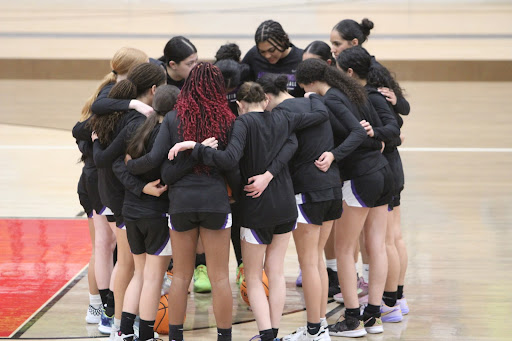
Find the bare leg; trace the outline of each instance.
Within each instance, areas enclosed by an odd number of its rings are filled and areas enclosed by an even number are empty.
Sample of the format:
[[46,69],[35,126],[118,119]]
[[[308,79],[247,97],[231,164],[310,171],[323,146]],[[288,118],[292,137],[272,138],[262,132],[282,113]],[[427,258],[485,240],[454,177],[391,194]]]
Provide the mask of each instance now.
[[126,231],[118,228],[116,232],[117,246],[118,253],[116,266],[117,268],[114,284],[115,312],[115,318],[120,320],[122,315],[124,298],[126,290],[134,274],[134,259],[128,243]]

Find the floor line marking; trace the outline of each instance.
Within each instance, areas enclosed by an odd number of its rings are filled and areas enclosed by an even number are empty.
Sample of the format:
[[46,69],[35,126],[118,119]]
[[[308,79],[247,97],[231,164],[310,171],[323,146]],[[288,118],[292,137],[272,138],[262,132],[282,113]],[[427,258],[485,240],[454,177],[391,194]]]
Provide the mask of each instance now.
[[27,331],[23,330],[31,321],[37,315],[51,303],[51,302],[65,291],[69,291],[69,286],[80,277],[81,280],[86,274],[86,270],[90,264],[87,263],[79,272],[64,285],[52,296],[38,309],[29,317],[14,331],[9,335],[9,339],[14,337],[19,338]]

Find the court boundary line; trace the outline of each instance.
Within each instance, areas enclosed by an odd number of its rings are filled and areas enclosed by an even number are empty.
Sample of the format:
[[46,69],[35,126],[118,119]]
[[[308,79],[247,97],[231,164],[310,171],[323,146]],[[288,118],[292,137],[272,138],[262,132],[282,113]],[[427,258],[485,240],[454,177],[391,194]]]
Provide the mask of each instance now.
[[63,297],[84,277],[87,275],[88,264],[86,264],[79,272],[64,285],[37,310],[29,317],[14,331],[6,338],[1,339],[20,339],[23,334],[27,331],[48,311]]

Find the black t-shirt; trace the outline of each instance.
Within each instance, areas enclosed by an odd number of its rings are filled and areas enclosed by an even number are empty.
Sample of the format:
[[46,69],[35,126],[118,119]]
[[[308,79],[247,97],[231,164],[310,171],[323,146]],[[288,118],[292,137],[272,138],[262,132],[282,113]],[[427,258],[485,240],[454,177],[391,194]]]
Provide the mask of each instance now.
[[[341,184],[339,172],[337,164],[334,161],[326,173],[316,167],[314,163],[320,156],[323,153],[332,149],[334,145],[331,123],[327,121],[322,123],[296,132],[298,143],[298,149],[289,164],[290,171],[294,187],[295,193],[315,192],[333,188],[337,188],[341,189]],[[296,98],[292,99],[287,99],[273,109],[288,111],[295,114],[299,114],[310,108],[310,100],[305,98]],[[330,200],[329,198],[316,197],[314,201],[321,201]]]
[[[125,188],[125,194],[122,212],[124,217],[129,219],[152,218],[165,216],[169,206],[169,202],[167,193],[163,193],[160,197],[151,196],[140,192],[139,185],[132,183],[125,183],[123,180],[123,175],[127,170],[123,155],[114,162],[113,167],[114,172],[119,179],[123,184]],[[159,166],[153,168],[137,177],[145,184],[161,178]],[[149,151],[152,149],[161,125],[159,122],[153,129],[149,138],[145,145],[145,150]]]
[[[229,213],[230,208],[224,175],[232,187],[240,187],[239,182],[236,178],[238,172],[231,167],[230,172],[222,173],[212,166],[208,173],[198,173],[193,169],[199,164],[196,160],[190,157],[190,152],[180,152],[175,160],[169,161],[167,157],[170,148],[183,140],[178,128],[180,121],[175,110],[170,112],[165,116],[151,151],[140,158],[127,162],[128,170],[134,174],[141,174],[161,165],[162,180],[169,186],[169,214],[191,212]],[[219,144],[220,149],[224,147]]]
[[250,177],[264,173],[268,170],[275,176],[260,197],[254,198],[242,195],[240,200],[241,226],[254,229],[271,227],[297,219],[297,213],[293,185],[287,164],[283,165],[282,170],[275,174],[269,169],[272,163],[288,140],[290,135],[295,131],[325,122],[328,118],[328,113],[318,96],[313,95],[310,102],[311,106],[300,113],[293,113],[283,110],[275,110],[271,112],[252,112],[239,116],[235,121],[229,143],[224,151],[209,148],[197,143],[192,153],[192,157],[207,165],[214,165],[220,168],[232,168],[239,164],[242,181],[245,185]]
[[253,80],[257,80],[267,73],[278,74],[283,74],[287,75],[289,81],[288,84],[288,92],[295,97],[304,97],[304,90],[300,88],[296,81],[295,74],[297,66],[302,60],[303,50],[292,45],[291,50],[287,56],[281,59],[275,64],[270,64],[259,52],[256,45],[250,49],[244,57],[242,61],[250,66],[251,74]]
[[335,148],[331,150],[339,167],[342,180],[346,181],[378,170],[387,164],[387,160],[382,155],[380,151],[382,146],[381,142],[374,138],[370,138],[360,124],[361,119],[365,118],[373,124],[375,120],[373,109],[368,101],[360,108],[356,107],[339,89],[334,88],[330,88],[323,98],[325,104],[331,113],[330,118],[334,136]]
[[180,91],[183,86],[185,81],[185,79],[179,80],[181,81],[176,81],[172,78],[170,76],[167,71],[166,64],[162,61],[158,59],[149,58],[150,63],[154,64],[161,67],[164,71],[166,75],[166,83],[169,85],[173,85],[180,89]]

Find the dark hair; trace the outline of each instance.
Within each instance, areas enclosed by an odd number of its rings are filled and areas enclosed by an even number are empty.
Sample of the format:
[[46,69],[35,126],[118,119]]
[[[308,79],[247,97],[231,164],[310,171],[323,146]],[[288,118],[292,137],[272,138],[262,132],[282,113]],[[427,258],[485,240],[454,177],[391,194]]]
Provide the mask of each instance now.
[[262,102],[265,98],[265,93],[261,85],[255,82],[246,82],[242,84],[237,94],[237,101],[244,101],[250,103],[257,103]]
[[178,64],[187,58],[191,55],[198,52],[196,48],[190,41],[190,40],[182,36],[177,36],[170,39],[165,46],[163,51],[164,55],[158,59],[168,65],[171,60]]
[[367,39],[370,34],[371,29],[373,29],[374,25],[368,18],[364,18],[360,24],[355,21],[351,19],[346,19],[341,21],[334,26],[333,30],[337,30],[341,37],[345,40],[350,41],[356,38],[358,41],[359,45],[362,45]]
[[[184,140],[190,140],[200,142],[209,137],[216,137],[222,144],[227,145],[227,135],[230,130],[235,117],[229,107],[227,102],[223,76],[219,68],[210,63],[202,62],[193,67],[181,90],[176,103],[177,116],[180,120],[178,129]],[[208,173],[209,167],[202,165],[194,167],[195,173],[204,172]]]
[[260,24],[256,31],[255,35],[255,39],[256,45],[263,42],[267,41],[274,47],[281,52],[283,52],[291,46],[291,43],[288,36],[282,27],[280,23],[272,20],[267,20]]
[[214,63],[220,70],[224,79],[224,84],[226,89],[232,89],[236,88],[240,84],[241,72],[240,68],[240,64],[233,60],[229,59],[224,59]]
[[366,80],[370,71],[371,65],[371,57],[367,50],[360,46],[354,46],[343,51],[338,55],[337,60],[339,67],[346,72],[350,67],[358,77]]
[[308,59],[298,64],[295,76],[298,84],[309,84],[315,81],[325,82],[330,86],[338,89],[346,95],[352,103],[359,107],[365,103],[367,99],[366,93],[363,87],[355,80],[346,75],[336,68],[330,67],[325,61],[318,59]]
[[[149,90],[154,85],[158,86],[165,83],[166,77],[164,71],[159,66],[149,63],[142,63],[130,70],[126,79],[115,84],[110,91],[108,97],[118,99],[135,99]],[[122,112],[118,112],[102,116],[94,115],[90,124],[93,130],[96,132],[101,143],[106,144],[110,143],[115,126],[124,113]]]
[[273,95],[278,96],[282,92],[287,92],[288,79],[287,75],[279,74],[275,74],[267,73],[257,80],[257,83],[261,85],[265,93],[269,93]]
[[163,84],[158,87],[155,92],[152,105],[156,113],[163,116],[174,108],[180,91],[176,86],[167,84]]
[[146,148],[151,134],[158,123],[160,117],[165,116],[166,113],[172,110],[176,102],[179,90],[176,86],[164,84],[157,87],[152,104],[155,111],[155,114],[149,116],[141,126],[140,125],[127,143],[126,153],[131,155],[134,158],[138,158],[147,153]]
[[341,52],[337,59],[338,64],[345,72],[350,68],[361,78],[367,80],[367,84],[376,88],[383,87],[387,87],[393,90],[397,97],[403,97],[403,92],[398,83],[388,69],[382,65],[376,62],[372,62],[372,57],[363,47],[355,46]]
[[318,40],[311,43],[304,49],[304,53],[307,53],[306,52],[311,54],[318,55],[322,60],[327,61],[331,60],[331,65],[335,65],[336,64],[336,60],[334,59],[332,55],[330,46],[326,43]]
[[236,62],[240,62],[241,55],[241,51],[238,45],[234,43],[227,43],[229,44],[222,45],[218,50],[216,53],[215,57],[216,61],[224,60],[229,59],[233,60]]

